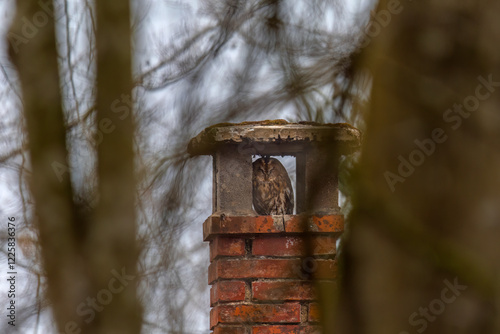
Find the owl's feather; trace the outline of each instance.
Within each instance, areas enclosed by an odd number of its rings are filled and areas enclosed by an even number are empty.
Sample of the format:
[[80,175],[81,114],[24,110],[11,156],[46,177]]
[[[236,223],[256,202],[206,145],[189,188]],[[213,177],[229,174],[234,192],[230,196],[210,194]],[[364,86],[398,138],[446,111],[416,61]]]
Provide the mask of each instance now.
[[260,215],[268,215],[293,214],[294,199],[293,190],[290,179],[286,170],[282,164],[277,159],[266,157],[256,160],[253,164],[253,203],[255,211]]

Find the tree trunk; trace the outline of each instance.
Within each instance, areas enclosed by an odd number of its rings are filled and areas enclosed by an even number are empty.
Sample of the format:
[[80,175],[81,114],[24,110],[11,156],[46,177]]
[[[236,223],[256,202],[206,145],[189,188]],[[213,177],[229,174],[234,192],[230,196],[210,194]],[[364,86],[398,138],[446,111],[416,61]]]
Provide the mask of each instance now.
[[99,194],[99,204],[90,226],[88,253],[89,251],[93,286],[95,294],[110,284],[111,272],[127,273],[126,289],[112,295],[113,300],[101,313],[97,313],[95,322],[96,326],[94,333],[140,333],[142,312],[135,290],[138,285],[137,267],[138,251],[136,244],[134,156],[133,147],[133,118],[131,100],[132,79],[130,9],[128,1],[96,1],[97,33],[97,121],[99,134],[97,138]]
[[138,283],[137,268],[138,251],[136,243],[134,155],[133,148],[133,119],[131,102],[131,42],[130,11],[128,2],[96,2],[97,28],[97,124],[96,145],[98,156],[97,174],[99,185],[97,208],[84,216],[74,200],[75,195],[72,189],[66,141],[66,128],[62,109],[53,7],[52,1],[33,1],[17,0],[18,9],[8,36],[10,55],[18,71],[22,90],[32,169],[31,190],[35,203],[44,271],[47,278],[47,291],[59,333],[140,333],[142,321],[142,309],[136,293]]
[[[356,175],[356,194],[351,221],[351,232],[345,248],[342,306],[338,319],[339,332],[352,333],[499,333],[499,293],[498,274],[500,255],[498,243],[500,232],[500,80],[498,42],[500,5],[494,1],[453,1],[429,0],[416,2],[382,1],[377,10],[372,35],[380,28],[380,33],[364,51],[362,64],[370,69],[374,77],[372,98],[361,162]],[[390,24],[385,27],[380,24],[390,16]],[[399,2],[396,12],[387,11]]]

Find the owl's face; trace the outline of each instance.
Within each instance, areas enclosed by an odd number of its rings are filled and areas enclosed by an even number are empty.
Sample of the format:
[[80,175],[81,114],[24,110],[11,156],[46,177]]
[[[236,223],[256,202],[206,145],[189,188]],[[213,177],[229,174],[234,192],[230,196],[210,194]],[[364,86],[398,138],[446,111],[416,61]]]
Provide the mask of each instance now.
[[267,181],[274,181],[277,175],[274,171],[282,165],[276,159],[272,158],[265,157],[257,160],[254,163],[253,169],[254,175],[257,179]]

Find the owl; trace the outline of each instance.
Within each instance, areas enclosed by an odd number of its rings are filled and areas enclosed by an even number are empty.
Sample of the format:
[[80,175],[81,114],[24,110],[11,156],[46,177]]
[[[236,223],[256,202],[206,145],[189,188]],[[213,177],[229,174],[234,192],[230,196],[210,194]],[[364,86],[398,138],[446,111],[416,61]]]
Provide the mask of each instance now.
[[294,201],[293,190],[290,179],[284,166],[276,159],[267,157],[263,157],[253,162],[253,175],[252,179],[253,189],[253,205],[256,212],[260,215],[276,215],[293,214]]

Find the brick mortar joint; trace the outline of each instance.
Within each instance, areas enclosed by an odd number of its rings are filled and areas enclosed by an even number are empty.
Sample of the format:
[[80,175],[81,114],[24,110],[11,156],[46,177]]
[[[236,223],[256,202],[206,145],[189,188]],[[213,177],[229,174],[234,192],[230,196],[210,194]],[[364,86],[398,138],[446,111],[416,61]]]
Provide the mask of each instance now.
[[204,238],[203,242],[211,242],[219,237],[226,238],[237,238],[253,240],[272,238],[301,237],[304,238],[311,237],[311,238],[323,236],[324,237],[330,237],[340,239],[344,231],[329,232],[319,231],[306,231],[304,232],[260,232],[228,233],[210,233]]
[[217,278],[219,279],[214,280],[212,284],[208,284],[212,286],[218,283],[225,282],[243,282],[252,284],[253,283],[257,283],[261,282],[268,283],[280,283],[278,282],[287,283],[308,283],[312,284],[319,283],[319,284],[324,283],[338,283],[338,278],[332,279],[324,279],[326,278],[318,279],[310,279],[288,278],[240,278],[242,279],[236,278],[231,278],[227,279],[221,278]]
[[281,300],[275,301],[271,300],[265,301],[261,300],[249,301],[236,301],[218,302],[214,304],[211,308],[215,308],[219,306],[266,306],[273,305],[278,306],[295,305],[299,305],[317,302],[316,300],[286,300],[288,301]]
[[295,256],[297,255],[289,256],[262,255],[250,255],[252,256],[243,255],[239,256],[221,255],[216,256],[210,263],[213,263],[219,260],[239,261],[246,260],[302,260],[305,258],[310,258],[318,260],[336,260],[336,254],[331,254],[309,255],[305,254],[302,256]]

